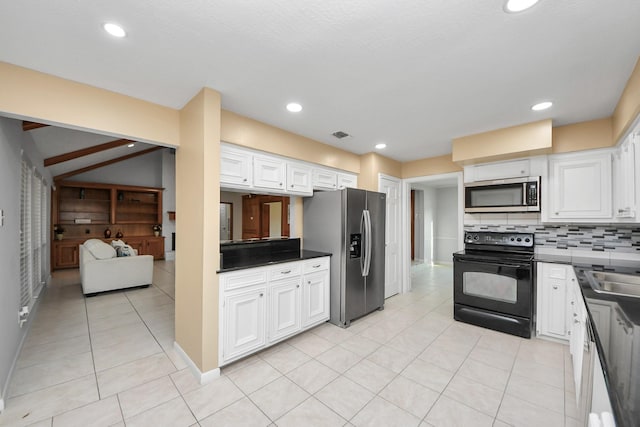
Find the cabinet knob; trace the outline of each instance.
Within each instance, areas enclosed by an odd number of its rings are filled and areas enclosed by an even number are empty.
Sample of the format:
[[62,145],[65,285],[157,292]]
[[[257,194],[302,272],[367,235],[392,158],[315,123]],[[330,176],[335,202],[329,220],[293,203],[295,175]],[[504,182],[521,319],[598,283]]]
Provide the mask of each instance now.
[[294,183],[293,185],[292,183],[290,187],[293,188],[294,187]]
[[245,178],[244,177],[243,182],[247,182],[247,178]]
[[287,270],[285,271],[281,271],[281,274],[285,275],[291,273],[291,270]]
[[262,296],[265,294],[261,293],[259,295],[260,297],[264,297]]
[[559,212],[555,212],[555,215],[558,216],[559,214]]
[[577,319],[574,319],[574,323],[577,324],[581,322]]
[[280,181],[279,186],[282,186],[284,184],[281,182]]
[[314,265],[313,268],[318,268],[322,265],[319,264],[318,265]]
[[297,285],[296,288],[300,288],[300,285]]
[[308,284],[311,284],[311,281],[309,279]]
[[573,317],[577,317],[577,313],[573,313]]
[[558,288],[557,284],[556,286],[555,284],[553,287],[554,290],[557,290]]

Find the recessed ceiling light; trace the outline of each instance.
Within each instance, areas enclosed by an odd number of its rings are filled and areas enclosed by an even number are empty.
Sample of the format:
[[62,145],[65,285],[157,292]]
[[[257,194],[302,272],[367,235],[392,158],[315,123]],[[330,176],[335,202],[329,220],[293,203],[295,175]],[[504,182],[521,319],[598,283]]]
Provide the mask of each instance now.
[[553,103],[549,101],[545,101],[534,105],[530,108],[534,111],[540,111],[545,110],[549,108],[553,105]]
[[135,146],[135,144],[133,143],[131,143],[126,146],[130,148],[131,148]]
[[112,23],[105,23],[103,26],[104,30],[110,34],[111,35],[115,37],[121,38],[126,36],[126,33],[124,29],[120,26],[116,24]]
[[536,4],[540,0],[507,0],[505,5],[504,10],[509,13],[518,13],[530,8]]
[[298,103],[296,103],[292,102],[292,103],[287,104],[286,108],[289,112],[293,112],[296,113],[301,111],[302,110],[302,106]]
[[376,144],[375,147],[377,149],[382,149],[386,148],[386,144],[384,143],[378,143],[380,144]]

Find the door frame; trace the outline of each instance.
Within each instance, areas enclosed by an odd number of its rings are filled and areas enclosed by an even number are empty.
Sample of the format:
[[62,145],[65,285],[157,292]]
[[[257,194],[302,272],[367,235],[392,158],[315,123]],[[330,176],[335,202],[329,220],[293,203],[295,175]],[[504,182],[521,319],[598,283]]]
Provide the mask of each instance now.
[[463,171],[442,174],[409,178],[403,179],[400,197],[401,209],[401,241],[402,245],[401,254],[401,274],[402,278],[401,289],[401,293],[407,292],[411,290],[411,245],[409,235],[411,227],[411,211],[410,200],[411,184],[438,181],[443,179],[456,178],[457,182],[458,204],[458,234],[457,238],[458,244],[458,250],[463,250],[464,220],[464,192]]
[[[398,242],[398,277],[396,278],[399,284],[398,287],[398,294],[401,294],[405,292],[405,288],[403,278],[403,246],[402,237],[404,236],[403,232],[402,223],[403,201],[402,188],[403,190],[402,179],[381,173],[378,173],[378,191],[381,192],[382,182],[383,179],[397,183],[398,187],[398,195],[397,218],[401,220],[398,229],[398,234],[396,238]],[[385,229],[385,241],[389,231]],[[386,254],[385,256],[385,280],[386,278]],[[386,279],[385,281],[385,290],[386,288]]]

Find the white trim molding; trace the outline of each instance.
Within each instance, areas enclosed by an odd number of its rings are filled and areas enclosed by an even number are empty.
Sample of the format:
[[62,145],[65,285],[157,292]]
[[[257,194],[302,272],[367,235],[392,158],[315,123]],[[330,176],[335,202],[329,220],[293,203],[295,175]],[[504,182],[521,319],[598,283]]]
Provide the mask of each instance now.
[[219,367],[212,370],[203,373],[191,359],[178,343],[174,341],[174,348],[179,355],[187,364],[192,373],[198,380],[200,384],[206,384],[211,382],[215,379],[219,377],[221,372]]
[[4,403],[4,399],[0,398],[0,413],[2,413],[3,412],[5,407]]

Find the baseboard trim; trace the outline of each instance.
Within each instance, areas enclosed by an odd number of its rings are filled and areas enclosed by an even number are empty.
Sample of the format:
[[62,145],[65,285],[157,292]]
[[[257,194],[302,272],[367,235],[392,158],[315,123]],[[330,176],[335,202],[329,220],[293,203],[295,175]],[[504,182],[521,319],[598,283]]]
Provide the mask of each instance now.
[[4,401],[1,397],[0,400],[0,413],[2,413],[5,407],[4,402]]
[[198,380],[200,384],[206,384],[212,381],[220,376],[220,368],[216,368],[212,370],[203,373],[200,370],[178,343],[174,341],[174,348],[176,351],[185,362],[192,373]]

